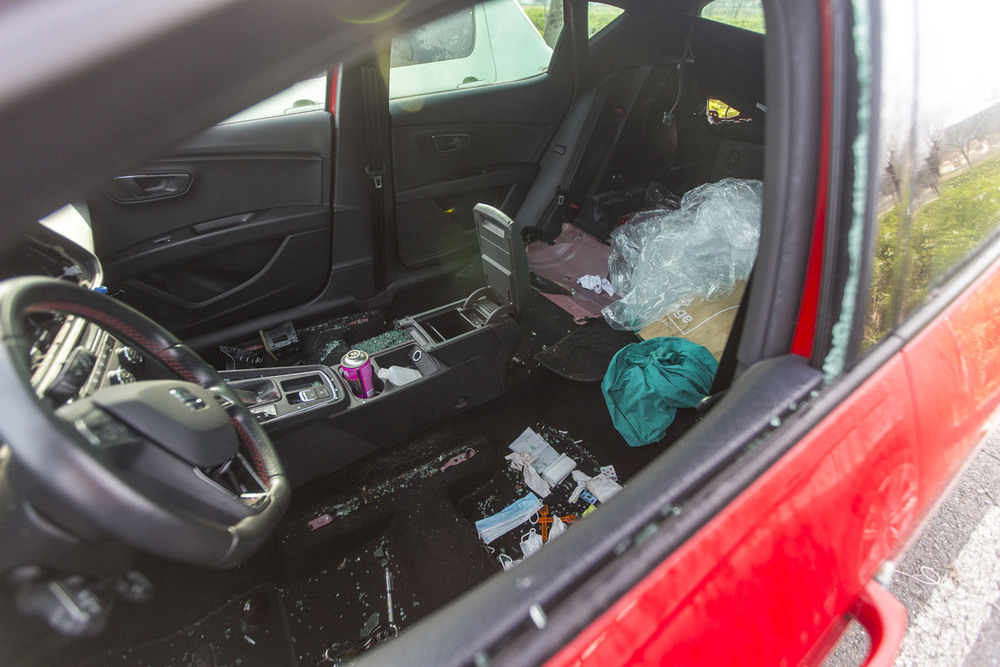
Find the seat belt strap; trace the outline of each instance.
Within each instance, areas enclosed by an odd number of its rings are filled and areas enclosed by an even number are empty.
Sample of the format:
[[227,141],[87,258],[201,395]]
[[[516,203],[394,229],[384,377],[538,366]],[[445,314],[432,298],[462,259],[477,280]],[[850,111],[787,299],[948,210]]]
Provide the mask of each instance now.
[[385,138],[389,128],[385,118],[388,114],[388,92],[382,70],[375,64],[361,66],[361,74],[366,152],[365,172],[368,179],[372,208],[372,227],[374,278],[376,289],[381,290],[385,288],[386,280],[386,253],[387,199],[390,195],[388,184],[386,145]]
[[677,92],[674,102],[669,111],[664,114],[663,119],[664,125],[669,125],[673,123],[676,110],[679,105],[683,95],[684,75],[685,68],[689,61],[693,61],[693,54],[691,45],[694,31],[697,24],[697,19],[691,17],[691,23],[689,27],[680,61],[677,67],[678,76],[677,83]]

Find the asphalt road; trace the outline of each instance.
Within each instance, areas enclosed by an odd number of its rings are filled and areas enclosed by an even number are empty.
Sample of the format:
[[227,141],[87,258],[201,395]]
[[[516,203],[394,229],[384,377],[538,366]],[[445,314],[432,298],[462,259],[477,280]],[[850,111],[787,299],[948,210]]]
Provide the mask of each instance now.
[[[998,427],[988,436],[982,447],[948,497],[898,565],[889,590],[904,604],[909,614],[907,633],[895,664],[901,667],[973,667],[1000,666],[1000,431]],[[868,648],[868,636],[856,623],[851,628],[825,663],[826,667],[844,667],[864,664]]]

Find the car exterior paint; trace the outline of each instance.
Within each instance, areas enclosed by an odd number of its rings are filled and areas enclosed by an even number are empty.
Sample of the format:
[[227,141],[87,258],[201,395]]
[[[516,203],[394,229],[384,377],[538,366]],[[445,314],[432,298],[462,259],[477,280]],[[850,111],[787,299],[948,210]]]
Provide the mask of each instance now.
[[884,562],[896,559],[982,438],[1000,401],[1000,350],[992,341],[1000,340],[1000,260],[980,280],[853,391],[845,400],[736,500],[546,664],[552,667],[576,665],[709,664],[789,665],[816,660],[815,646],[825,648],[843,630],[845,615],[860,614],[857,603]]

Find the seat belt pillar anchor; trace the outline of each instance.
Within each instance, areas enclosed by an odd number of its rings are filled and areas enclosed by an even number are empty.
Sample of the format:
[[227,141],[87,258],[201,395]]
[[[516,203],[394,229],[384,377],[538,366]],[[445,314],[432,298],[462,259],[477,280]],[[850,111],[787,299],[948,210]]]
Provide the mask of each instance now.
[[365,171],[369,178],[373,179],[374,187],[379,190],[383,188],[383,178],[385,171],[384,165],[374,168],[370,166],[365,166]]

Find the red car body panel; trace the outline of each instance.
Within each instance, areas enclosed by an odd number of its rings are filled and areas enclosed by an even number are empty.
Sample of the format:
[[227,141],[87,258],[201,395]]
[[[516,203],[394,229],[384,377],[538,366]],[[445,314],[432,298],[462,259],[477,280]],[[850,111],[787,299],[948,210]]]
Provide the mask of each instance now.
[[1000,290],[1000,261],[880,368],[740,496],[547,663],[552,667],[579,665],[677,664],[682,665],[787,665],[820,659],[844,625],[845,614],[858,613],[857,601],[882,562],[895,558],[977,446],[1000,397]]

